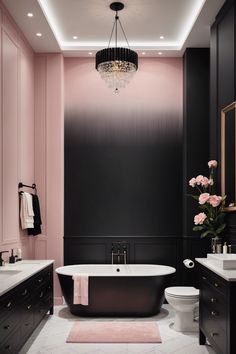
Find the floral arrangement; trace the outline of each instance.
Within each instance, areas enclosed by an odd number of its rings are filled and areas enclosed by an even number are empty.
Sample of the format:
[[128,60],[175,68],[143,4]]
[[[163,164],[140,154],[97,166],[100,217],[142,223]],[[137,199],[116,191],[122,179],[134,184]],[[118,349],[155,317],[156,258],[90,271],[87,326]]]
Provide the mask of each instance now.
[[203,238],[207,236],[213,237],[217,237],[222,234],[224,230],[226,225],[224,222],[225,213],[223,212],[225,201],[225,196],[222,197],[212,193],[214,182],[214,172],[218,164],[216,160],[212,160],[208,162],[208,166],[210,170],[210,174],[208,178],[202,175],[193,178],[189,181],[189,185],[193,188],[197,189],[199,195],[191,195],[194,199],[198,201],[199,207],[202,211],[198,214],[194,216],[194,222],[195,226],[193,228],[194,231],[201,231],[201,237]]

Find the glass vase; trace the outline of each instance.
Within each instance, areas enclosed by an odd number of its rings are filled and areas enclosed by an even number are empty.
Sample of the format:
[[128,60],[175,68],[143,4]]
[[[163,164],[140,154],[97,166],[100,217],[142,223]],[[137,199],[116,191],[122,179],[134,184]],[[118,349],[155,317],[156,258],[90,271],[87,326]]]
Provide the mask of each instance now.
[[216,236],[211,239],[211,252],[214,253],[222,253],[222,238],[218,237],[220,236]]

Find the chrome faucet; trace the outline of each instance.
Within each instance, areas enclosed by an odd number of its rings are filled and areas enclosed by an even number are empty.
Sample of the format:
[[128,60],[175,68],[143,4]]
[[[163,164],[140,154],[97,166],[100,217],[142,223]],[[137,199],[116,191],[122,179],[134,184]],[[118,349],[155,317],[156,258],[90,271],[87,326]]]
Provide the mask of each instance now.
[[5,262],[2,258],[2,254],[4,253],[8,253],[8,251],[0,251],[0,266],[4,266]]

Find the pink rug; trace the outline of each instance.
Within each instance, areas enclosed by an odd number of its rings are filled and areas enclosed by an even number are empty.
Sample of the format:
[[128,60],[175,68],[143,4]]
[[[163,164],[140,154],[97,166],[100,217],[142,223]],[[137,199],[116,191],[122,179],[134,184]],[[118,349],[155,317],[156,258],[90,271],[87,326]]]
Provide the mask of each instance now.
[[157,323],[153,321],[152,322],[140,321],[102,321],[98,322],[92,321],[77,321],[73,326],[69,334],[66,342],[70,343],[74,342],[87,343],[161,343],[161,339]]

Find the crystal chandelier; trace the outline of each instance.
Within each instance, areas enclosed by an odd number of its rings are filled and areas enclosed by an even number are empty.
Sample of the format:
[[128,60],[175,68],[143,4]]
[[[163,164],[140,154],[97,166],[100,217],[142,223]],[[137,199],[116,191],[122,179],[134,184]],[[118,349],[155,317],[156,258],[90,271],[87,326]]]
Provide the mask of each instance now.
[[[129,48],[129,44],[123,28],[121,23],[119,19],[118,12],[124,8],[124,4],[119,2],[114,2],[110,4],[110,9],[116,12],[115,19],[107,48],[101,50],[96,53],[96,70],[100,73],[101,77],[107,84],[109,88],[114,88],[114,92],[118,93],[120,88],[124,88],[129,82],[134,73],[137,71],[138,65],[138,57],[137,53]],[[128,48],[117,47],[117,23],[119,23],[121,29],[127,43]],[[110,47],[110,45],[114,31],[115,31],[115,47]]]

